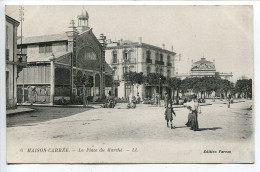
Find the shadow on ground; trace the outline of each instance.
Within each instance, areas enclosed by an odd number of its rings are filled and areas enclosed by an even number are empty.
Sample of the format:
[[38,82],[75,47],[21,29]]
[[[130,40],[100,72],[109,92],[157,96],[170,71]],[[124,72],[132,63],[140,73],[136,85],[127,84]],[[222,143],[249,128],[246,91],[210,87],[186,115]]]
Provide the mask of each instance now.
[[212,130],[223,129],[220,127],[213,127],[211,128],[199,128],[198,132],[199,131]]
[[26,113],[20,114],[8,115],[6,120],[7,122],[7,127],[14,127],[23,125],[24,126],[31,126],[36,125],[35,123],[48,121],[50,120],[62,118],[74,115],[91,109],[93,108],[81,108],[83,107],[75,108],[70,108],[50,107],[33,107],[29,106],[27,107],[32,108],[36,110],[33,112]]

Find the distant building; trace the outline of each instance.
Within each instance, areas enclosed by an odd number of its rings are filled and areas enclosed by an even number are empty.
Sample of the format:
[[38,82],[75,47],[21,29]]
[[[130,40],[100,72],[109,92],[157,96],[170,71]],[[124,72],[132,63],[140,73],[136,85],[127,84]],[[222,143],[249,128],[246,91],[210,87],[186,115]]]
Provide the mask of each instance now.
[[190,69],[190,73],[178,73],[177,76],[178,77],[183,79],[187,77],[210,77],[218,75],[223,79],[225,79],[231,81],[232,81],[232,76],[233,76],[232,72],[230,73],[223,73],[216,71],[215,65],[215,61],[212,62],[207,60],[204,57],[200,59],[200,60],[193,63]]
[[22,44],[18,44],[18,48],[23,50],[23,53],[26,53],[28,57],[28,67],[21,72],[18,79],[18,86],[19,102],[27,102],[48,103],[52,104],[61,99],[70,99],[73,97],[82,97],[83,93],[83,85],[81,82],[84,75],[86,75],[89,82],[86,86],[85,94],[89,99],[89,101],[93,101],[104,98],[105,94],[105,86],[111,88],[111,82],[105,82],[106,78],[108,81],[112,79],[112,71],[108,64],[106,64],[104,55],[105,55],[102,45],[93,33],[91,28],[88,26],[89,14],[83,9],[82,14],[78,15],[78,27],[74,26],[74,22],[72,19],[68,30],[66,33],[51,35],[36,36],[23,38]]
[[6,15],[6,36],[5,49],[6,49],[5,53],[6,69],[5,67],[6,79],[6,108],[15,108],[17,103],[17,76],[20,71],[26,64],[26,57],[22,58],[24,57],[17,56],[17,27],[18,27],[20,23],[14,19]]
[[142,72],[146,76],[150,73],[160,73],[166,77],[170,77],[174,76],[174,64],[175,52],[171,51],[165,49],[165,45],[159,47],[142,42],[142,38],[139,38],[139,42],[134,42],[127,40],[121,40],[117,42],[108,42],[106,49],[106,55],[105,55],[107,63],[110,65],[114,73],[114,80],[118,82],[119,86],[114,90],[116,96],[121,98],[123,97],[128,98],[130,92],[136,96],[138,92],[141,98],[146,98],[150,97],[157,92],[161,94],[166,90],[166,86],[162,86],[162,84],[160,89],[159,84],[155,87],[145,84],[140,85],[131,89],[130,85],[124,81],[123,74],[130,71],[140,73],[138,72]]

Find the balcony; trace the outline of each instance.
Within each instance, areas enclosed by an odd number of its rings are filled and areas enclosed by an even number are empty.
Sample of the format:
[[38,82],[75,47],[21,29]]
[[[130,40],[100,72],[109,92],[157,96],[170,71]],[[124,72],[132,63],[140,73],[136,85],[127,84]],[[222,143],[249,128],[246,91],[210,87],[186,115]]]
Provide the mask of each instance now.
[[132,64],[136,63],[136,59],[134,58],[132,59],[121,59],[121,63],[124,64]]
[[152,64],[152,59],[147,58],[146,61],[148,63]]
[[155,64],[160,65],[164,65],[164,62],[162,61],[155,60]]
[[172,63],[169,63],[168,61],[167,66],[172,67]]
[[119,60],[117,59],[116,61],[112,59],[111,58],[110,64],[113,64],[111,65],[115,64],[119,64]]

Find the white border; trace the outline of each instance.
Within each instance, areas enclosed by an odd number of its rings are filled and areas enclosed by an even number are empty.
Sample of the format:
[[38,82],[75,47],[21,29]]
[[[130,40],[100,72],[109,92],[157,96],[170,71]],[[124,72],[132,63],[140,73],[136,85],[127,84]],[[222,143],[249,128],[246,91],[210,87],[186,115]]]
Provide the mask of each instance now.
[[[206,171],[217,172],[234,171],[238,172],[253,171],[253,172],[260,171],[259,154],[260,147],[259,130],[260,108],[258,107],[259,103],[260,93],[256,88],[260,88],[260,68],[255,64],[260,64],[260,2],[252,1],[210,1],[158,1],[138,1],[140,2],[132,1],[88,1],[90,2],[82,1],[7,1],[1,1],[0,4],[0,51],[0,83],[2,83],[0,90],[0,146],[1,150],[0,157],[1,162],[0,167],[1,172],[17,171],[32,172],[60,171],[64,172],[71,171],[110,171],[148,171],[152,172],[157,171],[174,171],[193,172],[197,171],[202,172]],[[4,51],[5,43],[3,38],[5,37],[4,31],[5,25],[5,4],[10,5],[15,5],[19,4],[28,5],[254,5],[254,47],[255,80],[255,120],[255,164],[204,164],[140,164],[110,165],[39,165],[41,164],[33,165],[6,165],[6,136],[5,99],[5,89],[5,68]]]

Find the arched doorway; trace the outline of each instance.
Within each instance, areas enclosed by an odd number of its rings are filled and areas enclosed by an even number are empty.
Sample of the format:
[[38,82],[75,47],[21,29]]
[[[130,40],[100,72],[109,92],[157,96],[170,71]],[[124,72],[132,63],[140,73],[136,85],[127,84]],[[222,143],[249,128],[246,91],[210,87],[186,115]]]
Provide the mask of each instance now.
[[95,76],[95,81],[94,94],[96,96],[100,96],[100,76],[101,75],[97,74]]

